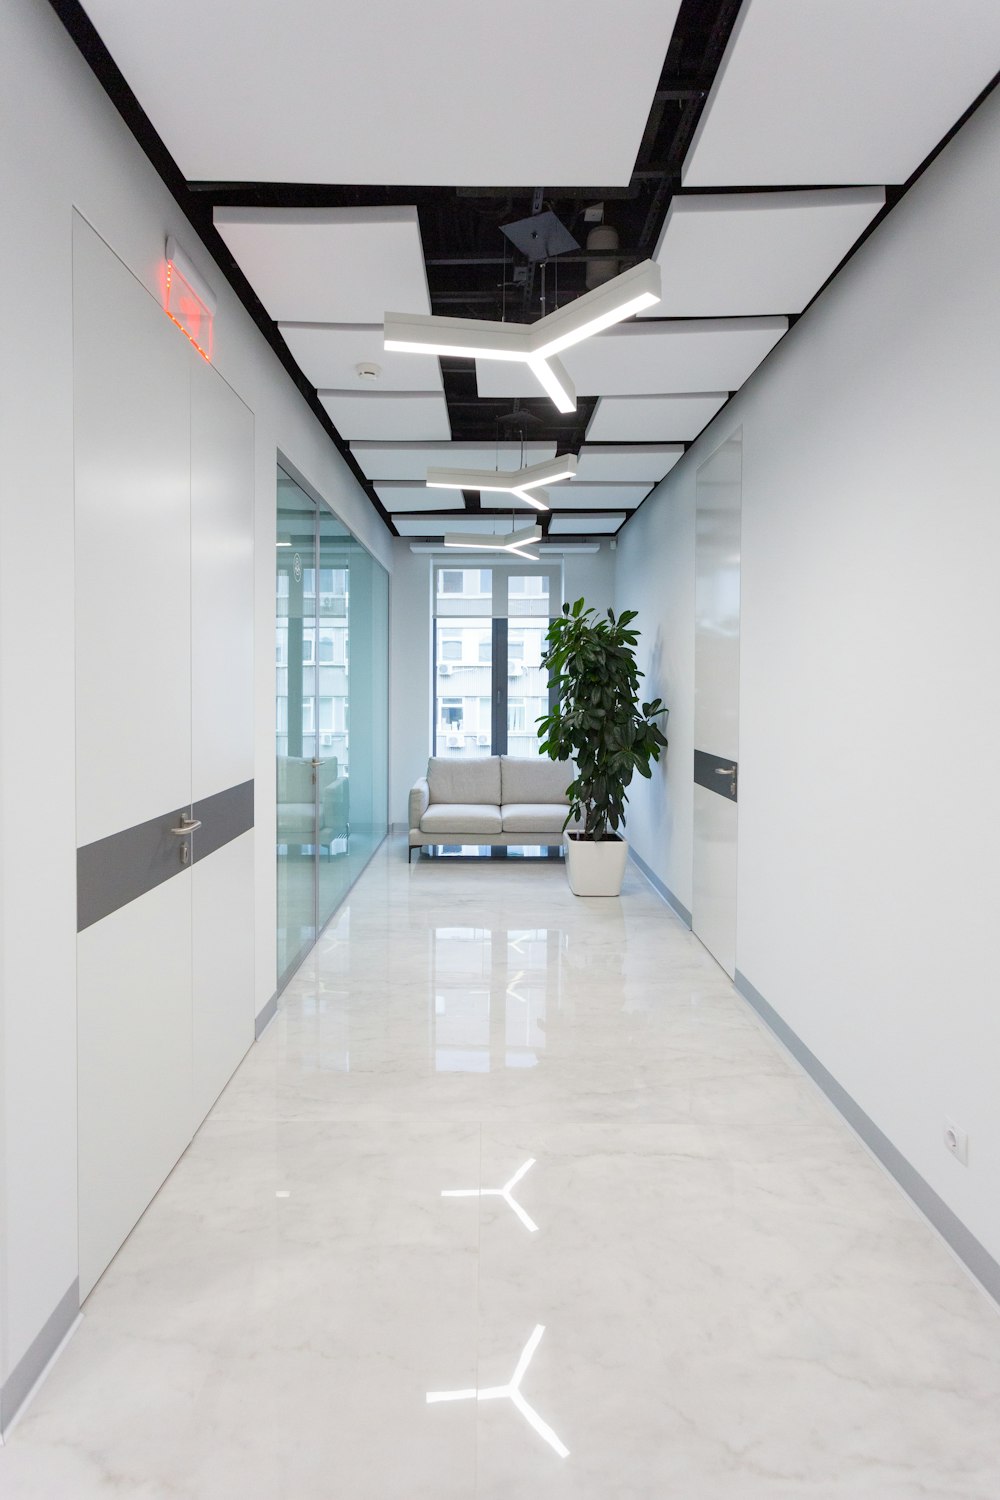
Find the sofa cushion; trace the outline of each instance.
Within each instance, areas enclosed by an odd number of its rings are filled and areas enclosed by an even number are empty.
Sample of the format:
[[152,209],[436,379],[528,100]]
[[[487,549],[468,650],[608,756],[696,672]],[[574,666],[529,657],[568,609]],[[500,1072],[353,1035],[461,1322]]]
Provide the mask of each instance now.
[[502,831],[500,805],[432,802],[420,820],[420,830],[426,834],[439,834],[443,838],[452,834],[496,834]]
[[568,809],[566,803],[529,802],[525,803],[506,803],[501,808],[503,832],[545,833],[552,832],[555,836],[554,843],[560,840]]
[[501,799],[500,757],[464,758],[431,757],[427,774],[431,804],[485,804],[498,808]]
[[505,756],[500,758],[502,787],[500,801],[502,805],[517,803],[567,803],[566,790],[575,775],[575,769],[571,761],[554,761],[547,757],[514,758]]

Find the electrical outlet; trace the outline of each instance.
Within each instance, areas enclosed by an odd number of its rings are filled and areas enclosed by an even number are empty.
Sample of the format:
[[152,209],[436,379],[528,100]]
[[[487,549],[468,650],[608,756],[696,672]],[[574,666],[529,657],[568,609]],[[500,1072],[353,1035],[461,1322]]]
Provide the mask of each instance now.
[[947,1117],[944,1123],[943,1139],[947,1149],[964,1165],[968,1164],[968,1133]]

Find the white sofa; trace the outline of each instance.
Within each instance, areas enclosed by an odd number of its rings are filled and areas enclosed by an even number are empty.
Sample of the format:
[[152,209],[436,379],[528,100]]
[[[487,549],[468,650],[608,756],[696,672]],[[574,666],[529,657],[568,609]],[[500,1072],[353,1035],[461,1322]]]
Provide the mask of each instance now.
[[520,758],[504,756],[476,758],[431,757],[426,777],[417,781],[409,795],[409,852],[424,845],[465,844],[500,846],[561,844],[568,807],[566,789],[575,776],[572,764],[542,757]]

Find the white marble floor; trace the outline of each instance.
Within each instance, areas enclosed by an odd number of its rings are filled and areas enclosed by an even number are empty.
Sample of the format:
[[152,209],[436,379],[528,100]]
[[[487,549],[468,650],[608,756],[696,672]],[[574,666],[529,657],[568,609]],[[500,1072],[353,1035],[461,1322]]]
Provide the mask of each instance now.
[[571,897],[559,863],[407,864],[398,843],[376,856],[191,1147],[87,1303],[84,1321],[0,1454],[0,1496],[14,1500],[543,1500],[996,1500],[1000,1493],[1000,1316],[763,1029],[698,943],[633,873],[620,902]]

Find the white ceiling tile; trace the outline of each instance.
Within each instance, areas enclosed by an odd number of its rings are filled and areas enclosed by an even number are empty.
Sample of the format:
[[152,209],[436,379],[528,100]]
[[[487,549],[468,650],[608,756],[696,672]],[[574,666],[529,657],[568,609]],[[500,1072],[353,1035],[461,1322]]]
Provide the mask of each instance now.
[[342,437],[349,439],[406,439],[433,440],[450,438],[450,424],[446,402],[442,393],[397,393],[326,391],[320,390],[319,397]]
[[684,453],[683,443],[659,444],[649,443],[632,445],[618,444],[598,447],[588,444],[583,447],[578,458],[576,481],[611,481],[616,482],[641,480],[652,483],[659,482]]
[[548,535],[583,534],[610,534],[616,532],[626,519],[625,513],[577,516],[571,515],[554,515],[548,526]]
[[215,208],[214,223],[270,316],[278,321],[299,322],[381,324],[387,310],[431,312],[416,208],[406,206],[340,209]]
[[429,489],[425,485],[404,481],[381,481],[374,484],[376,494],[389,511],[461,511],[466,507],[462,491],[449,491]]
[[[579,396],[636,395],[737,390],[788,329],[786,317],[755,317],[732,319],[703,319],[675,322],[633,321],[581,342],[560,356]],[[513,399],[541,395],[539,384],[526,365],[505,361],[476,360],[477,385],[480,397]]]
[[745,0],[681,174],[685,186],[813,186],[827,184],[901,183],[905,182],[994,76],[1000,57],[1000,4],[993,0],[758,0]]
[[[461,467],[477,469],[501,468],[514,470],[521,466],[522,447],[519,442],[455,442],[448,443],[401,443],[351,442],[351,450],[366,476],[374,480],[424,480],[428,467]],[[529,465],[553,458],[556,452],[555,442],[526,442],[523,449],[524,464]]]
[[[546,490],[547,502],[551,510],[570,509],[613,509],[620,506],[634,509],[649,492],[652,486],[649,482],[593,483],[574,480],[570,482],[550,486]],[[505,509],[508,513],[512,510],[511,497],[484,492],[479,496],[483,509]],[[529,517],[538,513],[516,502],[516,515]]]
[[654,257],[662,268],[662,300],[651,312],[662,317],[742,316],[801,312],[884,205],[885,195],[882,188],[852,188],[811,191],[729,194],[697,194],[673,198]]
[[[87,12],[167,148],[188,180],[424,185],[629,184],[679,7],[679,0],[561,0],[507,0],[501,13],[470,5],[467,0],[373,0],[353,5],[320,0],[258,0],[249,10],[245,0],[171,0],[167,33],[162,10],[148,3],[83,0]],[[184,40],[182,63],[172,39]]]
[[[440,361],[436,356],[386,352],[383,347],[383,325],[296,323],[281,322],[279,330],[300,368],[311,383],[318,388],[357,389],[361,391],[429,391],[443,389]],[[370,380],[358,375],[360,364],[373,364],[379,367],[378,379]]]
[[728,400],[727,392],[663,396],[605,397],[599,401],[586,433],[588,442],[688,441],[693,440]]

